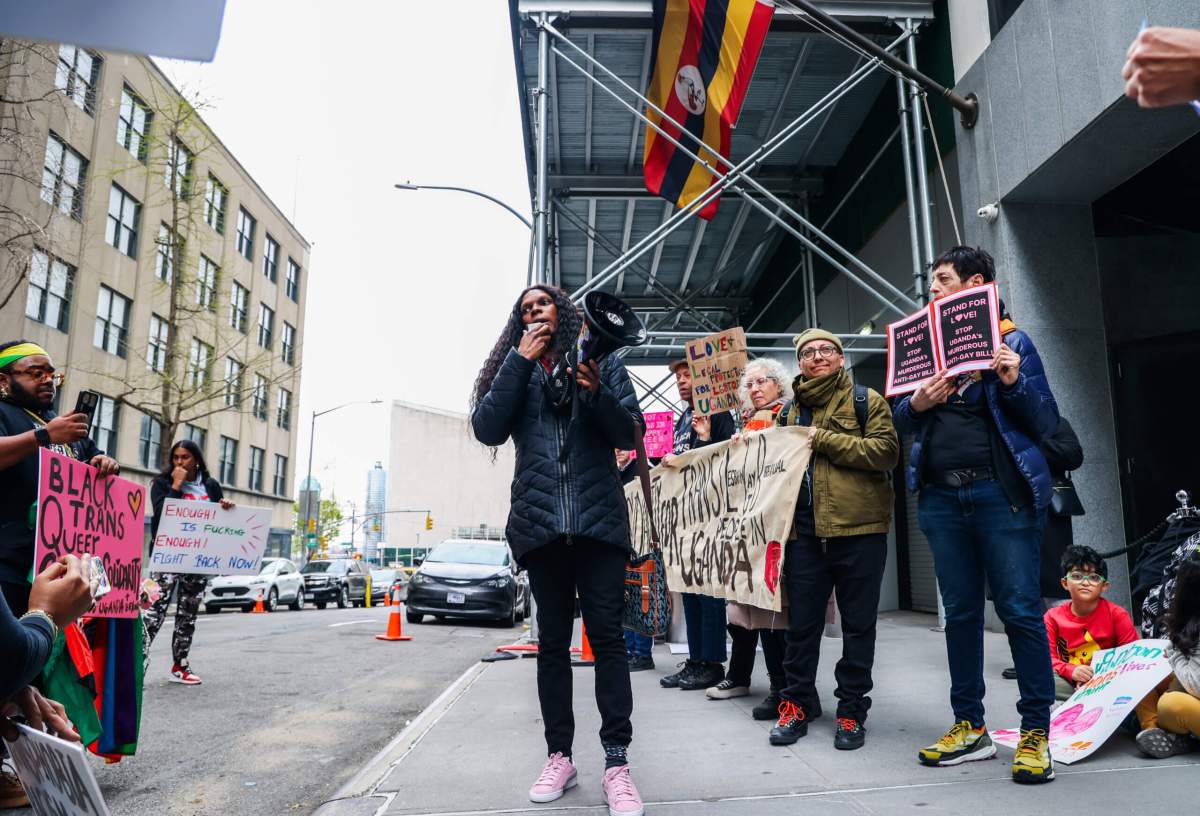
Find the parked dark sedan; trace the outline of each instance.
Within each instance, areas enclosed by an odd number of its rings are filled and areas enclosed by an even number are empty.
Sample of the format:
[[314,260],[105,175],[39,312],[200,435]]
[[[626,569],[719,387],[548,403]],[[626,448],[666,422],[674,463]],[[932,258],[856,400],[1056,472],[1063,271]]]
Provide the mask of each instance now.
[[352,604],[357,607],[365,605],[368,569],[360,560],[345,558],[333,558],[331,559],[315,559],[305,564],[301,571],[304,578],[306,596],[312,600],[319,609],[324,609],[329,602],[335,602],[340,609]]
[[440,618],[453,617],[501,620],[512,626],[529,615],[531,602],[527,582],[519,580],[507,545],[497,541],[449,539],[440,543],[432,550],[408,583],[406,613],[409,623],[421,623],[427,614]]

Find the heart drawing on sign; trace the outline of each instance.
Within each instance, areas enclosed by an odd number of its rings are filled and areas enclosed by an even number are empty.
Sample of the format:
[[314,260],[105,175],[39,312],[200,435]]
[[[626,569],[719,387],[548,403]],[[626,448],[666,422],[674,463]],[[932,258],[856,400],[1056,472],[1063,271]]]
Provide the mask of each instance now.
[[963,314],[959,314],[954,316],[954,318],[953,318],[955,322],[961,322],[964,318]]
[[127,494],[127,502],[134,516],[137,516],[142,505],[143,497],[142,491],[136,490]]

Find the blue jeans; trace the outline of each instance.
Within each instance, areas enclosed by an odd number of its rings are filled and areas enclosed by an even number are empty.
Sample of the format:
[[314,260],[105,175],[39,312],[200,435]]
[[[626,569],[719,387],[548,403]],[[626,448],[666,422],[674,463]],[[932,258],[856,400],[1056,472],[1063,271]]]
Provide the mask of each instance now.
[[689,651],[689,657],[692,661],[718,663],[723,663],[727,660],[726,645],[726,600],[687,592],[682,595]]
[[639,657],[648,657],[652,654],[653,638],[626,628],[624,632],[624,638],[626,653],[628,658]]
[[984,725],[983,635],[986,575],[997,614],[1004,624],[1017,674],[1020,697],[1017,707],[1023,729],[1048,729],[1050,709],[1054,701],[1054,685],[1043,617],[1039,581],[1039,559],[1044,513],[1030,507],[1012,508],[997,481],[987,479],[959,488],[925,485],[919,496],[919,526],[930,542],[946,618],[945,632],[951,683],[951,702],[956,721],[968,720],[976,728]]

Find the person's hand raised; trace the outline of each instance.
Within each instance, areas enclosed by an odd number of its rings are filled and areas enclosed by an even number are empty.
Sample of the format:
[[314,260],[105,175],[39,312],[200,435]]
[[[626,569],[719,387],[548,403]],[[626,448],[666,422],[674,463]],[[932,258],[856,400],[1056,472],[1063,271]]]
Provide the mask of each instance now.
[[534,329],[525,332],[520,341],[517,350],[520,355],[531,361],[535,361],[542,357],[551,344],[552,334],[549,324],[544,323]]
[[86,437],[89,431],[87,414],[81,413],[55,417],[46,424],[46,429],[53,444],[70,444]]
[[711,417],[706,415],[693,415],[692,422],[692,427],[699,440],[707,442],[711,440],[712,432]]
[[937,374],[925,380],[913,394],[910,400],[910,405],[914,412],[921,413],[939,405],[944,404],[955,391],[955,378],[946,376],[942,374]]
[[1200,98],[1200,31],[1185,28],[1149,27],[1140,32],[1127,50],[1127,60],[1122,71],[1122,77],[1126,80],[1125,95],[1136,100],[1142,108],[1155,108],[1185,103]]
[[42,571],[35,579],[30,591],[28,605],[30,609],[39,609],[46,612],[59,627],[66,626],[92,608],[93,604],[90,585],[79,559],[72,555],[66,555]]

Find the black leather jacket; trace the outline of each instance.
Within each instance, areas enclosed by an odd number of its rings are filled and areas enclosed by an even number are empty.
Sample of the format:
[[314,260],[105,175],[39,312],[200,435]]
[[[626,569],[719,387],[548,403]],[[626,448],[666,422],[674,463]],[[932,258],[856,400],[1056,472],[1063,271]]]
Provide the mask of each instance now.
[[633,449],[635,423],[644,424],[632,384],[619,358],[612,354],[601,363],[601,386],[595,395],[579,390],[575,398],[581,400],[578,431],[567,461],[559,463],[559,452],[566,438],[571,410],[554,408],[542,384],[546,374],[542,366],[521,356],[515,349],[509,351],[488,392],[472,413],[471,424],[475,436],[484,445],[499,446],[511,437],[517,451],[506,535],[515,558],[520,562],[531,551],[571,535],[596,540],[627,550],[630,546],[626,503],[615,459],[615,449]]

